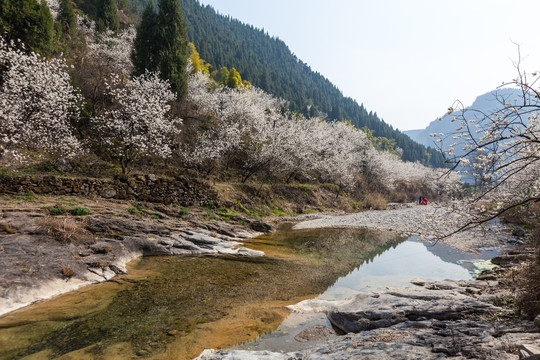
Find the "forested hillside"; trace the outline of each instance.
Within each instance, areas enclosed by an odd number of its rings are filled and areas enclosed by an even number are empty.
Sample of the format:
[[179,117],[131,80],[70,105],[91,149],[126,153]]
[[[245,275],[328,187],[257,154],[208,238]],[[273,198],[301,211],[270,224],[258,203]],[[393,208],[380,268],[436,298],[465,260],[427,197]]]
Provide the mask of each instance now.
[[[358,128],[367,127],[374,131],[373,135],[395,140],[395,145],[403,150],[402,159],[406,161],[417,161],[434,166],[443,166],[443,157],[436,151],[413,142],[410,138],[379,119],[375,112],[368,111],[354,100],[344,96],[338,88],[322,75],[314,71],[292,53],[284,42],[277,38],[272,37],[263,31],[234,19],[218,14],[211,6],[203,6],[196,0],[181,0],[182,7],[188,30],[189,39],[194,43],[202,58],[211,64],[214,70],[218,70],[222,67],[235,68],[243,78],[260,88],[288,101],[290,109],[310,117],[322,113],[327,114],[329,119],[348,120]],[[141,12],[147,0],[130,0],[134,11]]]

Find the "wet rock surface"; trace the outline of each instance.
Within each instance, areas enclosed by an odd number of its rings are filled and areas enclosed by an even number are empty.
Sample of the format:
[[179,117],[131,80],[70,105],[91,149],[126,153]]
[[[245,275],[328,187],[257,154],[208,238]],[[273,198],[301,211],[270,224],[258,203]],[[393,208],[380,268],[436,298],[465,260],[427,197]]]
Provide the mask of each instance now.
[[[497,281],[449,281],[435,282],[417,278],[411,287],[358,294],[348,299],[339,301],[307,300],[291,307],[295,311],[303,312],[324,311],[335,330],[344,335],[321,342],[314,342],[312,346],[299,352],[287,353],[252,352],[251,358],[282,359],[433,359],[447,358],[466,359],[470,358],[481,359],[535,359],[535,346],[540,340],[540,332],[532,322],[514,320],[512,311],[493,305],[493,299],[504,295]],[[249,359],[249,352],[234,350],[212,351],[208,349],[197,359],[201,360],[220,359]],[[310,341],[319,339],[303,338],[297,341]]]
[[[51,217],[38,209],[34,211],[5,210],[1,213],[0,222],[3,226],[0,230],[0,315],[39,300],[72,290],[84,285],[109,280],[117,274],[126,273],[126,263],[140,256],[183,256],[214,255],[263,256],[262,252],[248,249],[241,246],[241,238],[234,235],[237,230],[242,238],[257,235],[238,228],[225,224],[212,231],[195,227],[171,219],[158,221],[134,216],[117,216],[110,214],[97,214],[79,218],[68,216]],[[58,235],[67,236],[73,235],[70,241]]]

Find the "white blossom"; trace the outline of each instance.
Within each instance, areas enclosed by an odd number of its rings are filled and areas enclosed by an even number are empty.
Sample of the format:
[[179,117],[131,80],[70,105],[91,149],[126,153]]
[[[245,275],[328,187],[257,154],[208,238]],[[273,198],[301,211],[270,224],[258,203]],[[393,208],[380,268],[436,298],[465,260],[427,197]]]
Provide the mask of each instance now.
[[2,74],[2,81],[0,91],[0,143],[4,147],[22,147],[50,152],[56,152],[73,155],[81,150],[81,145],[73,134],[69,121],[78,118],[78,104],[82,100],[71,84],[69,75],[66,71],[65,61],[61,59],[53,59],[49,61],[35,53],[27,53],[19,48],[13,43],[8,44],[0,38],[0,67],[5,68]]
[[171,157],[174,137],[180,133],[179,127],[181,120],[169,116],[170,104],[176,97],[170,89],[168,82],[161,80],[157,73],[147,73],[140,76],[127,80],[118,75],[113,75],[108,84],[107,92],[114,102],[114,107],[107,109],[104,113],[93,120],[93,125],[101,136],[101,140],[108,148],[111,154],[119,159],[124,171],[129,170],[129,165],[134,161],[144,155],[152,155],[164,158]]

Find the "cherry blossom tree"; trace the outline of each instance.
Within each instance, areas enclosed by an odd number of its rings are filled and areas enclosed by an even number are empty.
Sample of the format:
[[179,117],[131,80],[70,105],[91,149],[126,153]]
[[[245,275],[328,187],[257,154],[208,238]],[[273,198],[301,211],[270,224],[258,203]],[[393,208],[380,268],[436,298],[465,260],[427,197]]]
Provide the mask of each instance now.
[[121,165],[123,173],[129,172],[132,163],[137,160],[147,155],[163,158],[171,157],[173,153],[174,139],[180,132],[179,127],[181,120],[170,116],[171,102],[175,99],[175,95],[171,90],[168,82],[161,80],[157,73],[147,73],[127,80],[122,75],[112,75],[107,85],[107,94],[113,104],[100,115],[93,119],[93,126],[98,133],[103,144],[109,151],[110,156],[118,160]]
[[65,61],[61,59],[54,59],[48,60],[33,52],[28,53],[24,49],[23,44],[7,43],[0,38],[0,115],[0,143],[1,149],[15,147],[69,155],[73,155],[81,151],[81,145],[74,135],[70,122],[75,121],[78,116],[81,98],[71,84]]
[[89,41],[89,50],[87,57],[91,58],[107,71],[112,73],[129,75],[132,72],[133,66],[131,59],[131,54],[136,31],[134,26],[131,26],[119,33],[116,33],[108,29],[102,33],[96,34],[94,38]]
[[482,113],[477,111],[477,116],[473,119],[464,116],[463,106],[457,101],[448,111],[457,115],[451,120],[457,123],[456,131],[450,134],[439,134],[439,145],[448,140],[453,142],[446,152],[447,158],[457,166],[471,167],[474,176],[484,185],[471,197],[469,208],[478,210],[468,212],[468,221],[461,227],[465,229],[486,222],[515,207],[540,201],[540,123],[539,119],[540,107],[540,91],[538,87],[538,73],[527,73],[521,70],[518,61],[516,67],[519,76],[504,85],[519,88],[521,95],[517,97],[496,96],[500,106],[498,110],[492,113]]

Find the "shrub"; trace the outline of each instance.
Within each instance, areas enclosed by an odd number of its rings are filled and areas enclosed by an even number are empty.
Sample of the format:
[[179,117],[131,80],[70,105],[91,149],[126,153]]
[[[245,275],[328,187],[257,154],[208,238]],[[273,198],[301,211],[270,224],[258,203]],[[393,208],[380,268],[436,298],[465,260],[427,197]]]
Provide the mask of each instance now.
[[74,274],[74,270],[70,267],[69,266],[65,266],[61,271],[62,275],[67,278],[71,278]]
[[87,208],[81,207],[76,207],[70,211],[71,215],[76,216],[85,216],[90,214],[91,212]]
[[534,261],[524,268],[521,271],[518,276],[520,288],[523,290],[517,295],[517,306],[521,315],[530,320],[533,320],[536,316],[540,314],[540,230],[536,230],[533,235],[531,242],[536,249],[536,257]]
[[382,210],[386,209],[387,203],[386,199],[379,193],[370,193],[365,196],[364,201],[364,207],[368,209]]
[[54,217],[48,216],[41,220],[39,224],[45,231],[49,235],[58,241],[64,243],[78,242],[79,243],[91,243],[94,239],[92,234],[80,223],[75,221],[69,217]]
[[49,215],[54,216],[63,215],[67,213],[68,211],[69,210],[65,208],[60,206],[56,206],[54,207],[49,209]]
[[134,204],[133,205],[133,206],[127,209],[129,213],[135,215],[133,214],[141,213],[142,215],[146,215],[145,214],[143,210],[144,208],[142,204],[138,203]]

